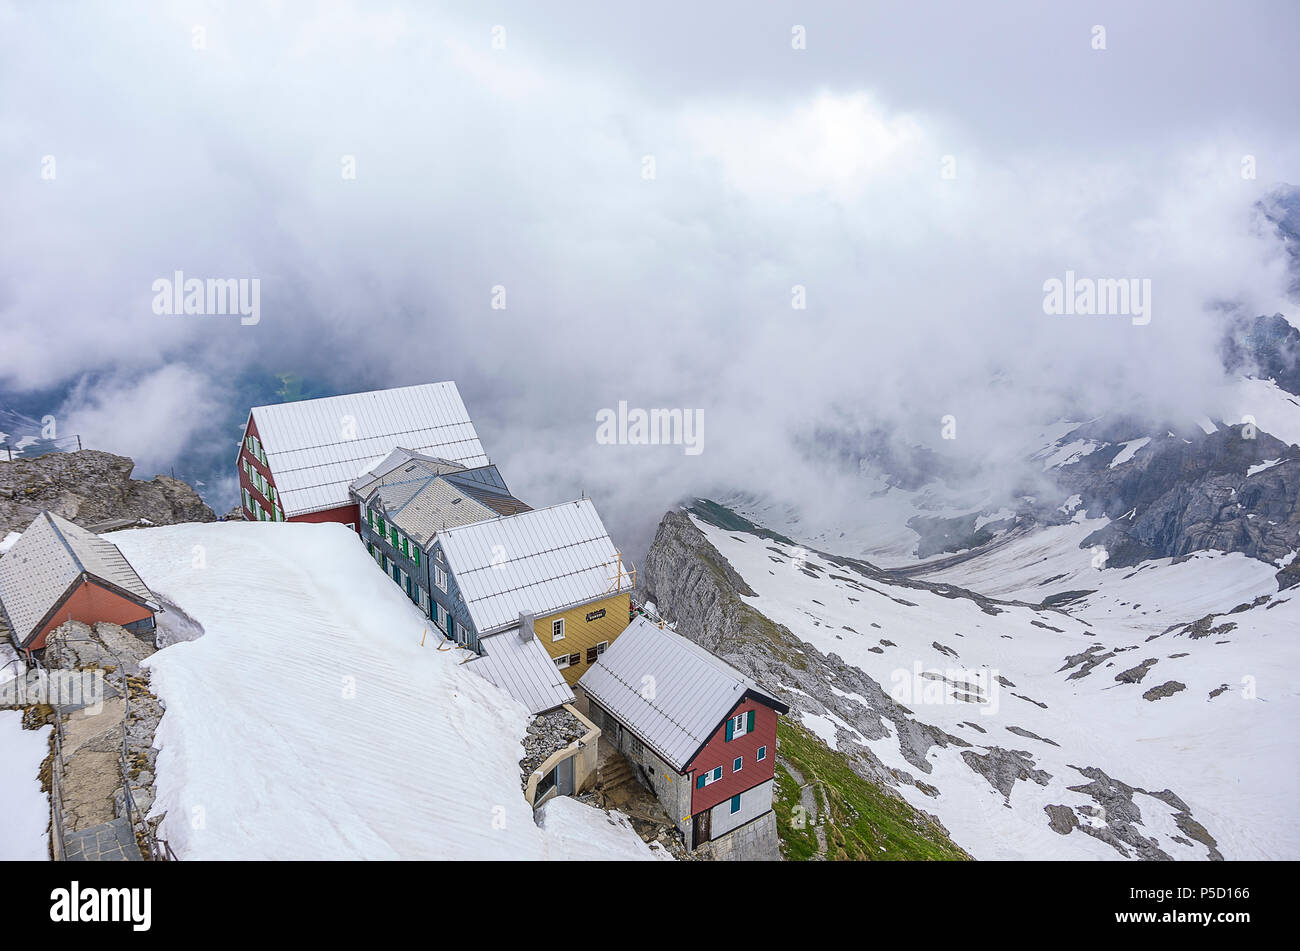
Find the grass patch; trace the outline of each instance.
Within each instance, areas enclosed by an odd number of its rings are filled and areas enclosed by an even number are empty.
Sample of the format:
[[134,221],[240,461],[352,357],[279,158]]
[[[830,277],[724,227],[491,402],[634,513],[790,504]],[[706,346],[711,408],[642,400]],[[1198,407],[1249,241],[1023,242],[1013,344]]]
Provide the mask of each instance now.
[[[827,837],[827,860],[908,860],[912,861],[969,860],[969,856],[947,838],[941,829],[923,813],[855,773],[844,756],[832,750],[807,730],[787,718],[781,718],[778,731],[778,756],[801,773],[807,783],[819,782],[826,798],[818,797],[819,814],[828,817],[821,827]],[[788,860],[806,860],[817,855],[818,842],[809,816],[806,828],[798,829],[796,808],[800,802],[799,786],[790,774],[778,761],[775,812],[783,853]]]

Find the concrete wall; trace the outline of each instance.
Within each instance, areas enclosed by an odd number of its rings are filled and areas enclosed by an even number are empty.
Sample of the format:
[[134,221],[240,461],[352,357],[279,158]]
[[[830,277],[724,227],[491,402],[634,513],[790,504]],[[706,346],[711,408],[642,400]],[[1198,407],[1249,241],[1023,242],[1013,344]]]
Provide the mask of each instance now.
[[716,861],[780,861],[780,855],[775,813],[769,811],[757,819],[700,847],[699,852]]
[[541,779],[558,767],[564,759],[573,759],[574,794],[581,794],[595,783],[598,759],[598,742],[602,734],[600,727],[590,719],[575,704],[566,704],[562,707],[582,722],[587,729],[587,734],[546,759],[529,777],[525,791],[525,798],[535,809],[558,794],[555,789],[538,799],[536,789]]

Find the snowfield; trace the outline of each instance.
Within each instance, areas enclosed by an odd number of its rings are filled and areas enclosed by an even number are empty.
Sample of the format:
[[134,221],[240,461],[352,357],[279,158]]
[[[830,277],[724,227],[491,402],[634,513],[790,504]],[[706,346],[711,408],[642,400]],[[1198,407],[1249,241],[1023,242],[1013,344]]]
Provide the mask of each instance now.
[[161,832],[182,859],[643,859],[659,857],[621,820],[573,801],[547,808],[547,824],[539,828],[522,794],[519,763],[529,713],[497,687],[462,666],[466,652],[437,649],[441,639],[431,627],[424,647],[420,644],[428,622],[367,555],[355,534],[339,524],[223,523],[177,525],[114,533],[112,538],[154,592],[174,603],[205,628],[201,638],[168,646],[149,659],[153,689],[167,707],[159,728],[155,814],[166,813]]
[[[1036,605],[1056,591],[1094,591],[1060,611],[1007,605],[997,614],[985,613],[976,601],[865,577],[804,550],[692,519],[758,595],[743,600],[806,642],[859,668],[915,715],[972,745],[928,748],[926,774],[904,758],[896,734],[869,740],[840,718],[806,714],[802,723],[832,746],[865,745],[885,764],[938,788],[937,798],[904,783],[897,789],[912,805],[938,816],[956,843],[979,859],[1122,858],[1116,847],[1074,827],[1063,834],[1050,828],[1047,807],[1069,807],[1083,825],[1098,801],[1076,788],[1092,782],[1081,770],[1095,768],[1132,788],[1140,833],[1173,859],[1206,859],[1211,851],[1179,824],[1169,790],[1211,835],[1224,858],[1300,858],[1300,825],[1293,817],[1300,794],[1300,747],[1295,738],[1300,698],[1294,675],[1300,664],[1300,590],[1277,593],[1273,567],[1240,555],[1202,554],[1176,565],[1164,560],[1125,569],[1093,568],[1091,552],[1076,546],[1105,520],[1085,520],[1036,532],[924,579]],[[1005,797],[962,754],[985,755],[993,747],[1026,753],[1028,775],[1016,779]],[[1236,628],[1195,639],[1170,627],[1228,611],[1268,593],[1273,600],[1212,621],[1214,628],[1230,621]],[[963,702],[955,688],[918,676],[926,670],[952,678],[983,677],[989,703]],[[1149,701],[1143,693],[1172,681],[1186,688]],[[1116,679],[1149,659],[1153,662],[1138,683]],[[1101,659],[1082,677],[1087,661],[1067,660],[1090,651]]]
[[35,732],[21,729],[22,714],[18,711],[4,710],[0,712],[0,763],[4,764],[0,777],[0,847],[0,861],[43,861],[49,858],[48,822],[50,817],[48,798],[41,788],[38,773],[42,762],[49,752],[49,726]]

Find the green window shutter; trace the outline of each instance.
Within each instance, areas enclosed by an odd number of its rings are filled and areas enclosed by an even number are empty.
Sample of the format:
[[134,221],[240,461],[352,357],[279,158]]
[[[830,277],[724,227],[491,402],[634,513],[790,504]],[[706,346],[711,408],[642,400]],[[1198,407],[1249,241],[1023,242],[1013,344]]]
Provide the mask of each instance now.
[[417,546],[414,550],[414,562],[417,567],[420,565],[420,550]]
[[747,732],[752,733],[755,728],[756,712],[752,710],[747,713]]
[[409,556],[408,540],[404,535],[401,539],[401,548],[404,556]]
[[706,777],[704,775],[700,775],[697,779],[696,788],[699,789],[703,789],[705,786]]
[[725,738],[725,742],[729,742],[733,739],[734,721],[730,716],[726,722]]

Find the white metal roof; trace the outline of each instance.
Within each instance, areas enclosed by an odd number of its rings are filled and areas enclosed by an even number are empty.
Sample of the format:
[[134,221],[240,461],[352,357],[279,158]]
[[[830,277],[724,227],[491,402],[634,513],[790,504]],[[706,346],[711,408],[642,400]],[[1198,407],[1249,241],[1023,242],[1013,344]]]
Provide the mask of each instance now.
[[0,599],[11,627],[12,635],[19,646],[25,645],[54,608],[83,574],[120,589],[157,610],[155,598],[114,544],[53,513],[42,512],[0,561]]
[[366,463],[402,446],[467,466],[487,465],[488,460],[454,382],[435,383],[255,407],[251,410],[287,517],[348,504],[348,488]]
[[534,715],[572,702],[574,698],[572,691],[541,643],[531,633],[525,641],[520,639],[518,626],[480,640],[480,646],[485,653],[469,662],[468,666],[521,702]]
[[620,567],[619,555],[590,499],[583,499],[445,530],[440,534],[443,551],[469,610],[476,632],[481,636],[516,623],[522,610],[541,616],[633,588],[628,566]]
[[748,691],[772,702],[782,713],[789,709],[778,698],[720,658],[673,631],[639,615],[617,638],[578,681],[586,693],[675,769],[681,772]]

